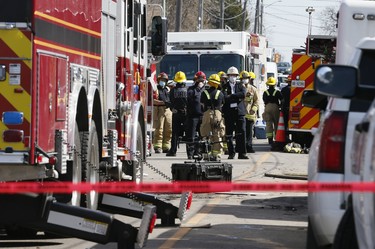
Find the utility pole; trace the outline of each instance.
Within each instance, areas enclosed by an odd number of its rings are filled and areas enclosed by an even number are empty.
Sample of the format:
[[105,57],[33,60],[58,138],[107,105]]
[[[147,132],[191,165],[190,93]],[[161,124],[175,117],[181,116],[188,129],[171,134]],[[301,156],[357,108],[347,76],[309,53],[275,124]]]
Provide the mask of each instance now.
[[254,20],[255,18],[254,25],[254,32],[256,35],[258,31],[259,15],[259,10],[260,0],[257,0],[256,5],[255,16]]
[[221,21],[220,28],[223,29],[224,29],[224,13],[225,11],[224,0],[221,0],[220,12],[221,14]]
[[242,22],[242,31],[245,31],[245,27],[247,14],[247,0],[245,0],[244,3],[243,9]]
[[203,29],[203,0],[199,0],[198,9],[198,31],[202,29]]
[[263,17],[264,9],[263,0],[261,0],[260,15],[260,25],[259,32],[262,36],[263,32]]
[[176,0],[176,17],[175,32],[180,32],[181,28],[181,21],[182,5],[182,0]]

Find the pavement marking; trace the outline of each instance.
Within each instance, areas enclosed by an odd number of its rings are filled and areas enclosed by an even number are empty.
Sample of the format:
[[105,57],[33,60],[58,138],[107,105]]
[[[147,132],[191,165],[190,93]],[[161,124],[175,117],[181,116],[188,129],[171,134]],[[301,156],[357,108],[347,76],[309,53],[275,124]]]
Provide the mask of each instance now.
[[[183,226],[192,226],[197,224],[201,221],[213,210],[216,205],[220,204],[221,200],[226,198],[222,195],[216,197],[210,200],[203,208],[199,210],[199,212],[189,219],[189,221]],[[180,240],[187,234],[189,233],[192,228],[179,228],[176,232],[161,245],[158,249],[170,249]],[[270,157],[271,153],[267,152],[261,156],[252,169],[234,180],[239,181],[244,180],[251,176],[252,173],[256,171],[258,167]]]
[[260,158],[256,163],[253,168],[249,171],[234,179],[234,180],[238,181],[242,181],[245,180],[251,176],[258,168],[261,165],[270,157],[271,153],[270,152],[266,152],[268,153],[263,154]]

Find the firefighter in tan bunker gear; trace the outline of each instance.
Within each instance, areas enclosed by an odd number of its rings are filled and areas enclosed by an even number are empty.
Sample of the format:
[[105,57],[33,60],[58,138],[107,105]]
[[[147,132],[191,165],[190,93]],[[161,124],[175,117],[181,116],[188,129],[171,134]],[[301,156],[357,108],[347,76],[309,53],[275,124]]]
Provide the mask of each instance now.
[[202,122],[200,129],[201,135],[204,137],[209,137],[211,142],[212,142],[212,146],[210,158],[216,160],[221,158],[222,150],[222,138],[225,134],[225,130],[224,121],[222,115],[222,106],[224,102],[224,95],[218,88],[220,85],[220,77],[216,74],[212,74],[208,80],[209,89],[202,92],[201,98],[201,102],[203,105],[203,110],[204,110]]
[[259,97],[257,89],[252,83],[256,76],[253,72],[242,71],[240,74],[240,79],[241,81],[244,85],[246,89],[246,95],[244,100],[245,104],[246,112],[245,116],[246,120],[246,149],[248,153],[253,153],[255,152],[252,145],[253,133],[253,127],[257,117],[257,112],[259,105]]
[[157,83],[158,83],[154,98],[153,116],[154,136],[154,141],[153,141],[155,153],[167,153],[169,150],[171,145],[172,129],[172,113],[169,107],[170,103],[169,93],[170,89],[166,85],[168,81],[168,75],[163,72],[158,75],[157,79]]
[[[220,86],[218,88],[221,92],[224,87],[225,89],[225,87],[228,82],[228,78],[227,74],[223,71],[221,71],[217,73],[220,78]],[[223,148],[224,154],[228,155],[228,148],[227,146],[225,134],[224,134],[222,138],[223,144]],[[225,129],[225,118],[223,115],[223,124]]]
[[263,93],[263,99],[265,106],[265,110],[263,114],[263,119],[266,123],[266,136],[268,139],[269,144],[272,146],[273,144],[273,139],[277,130],[278,123],[280,114],[280,109],[279,111],[281,104],[283,98],[279,90],[275,89],[275,87],[276,81],[274,77],[269,77],[266,83],[268,85],[268,89]]

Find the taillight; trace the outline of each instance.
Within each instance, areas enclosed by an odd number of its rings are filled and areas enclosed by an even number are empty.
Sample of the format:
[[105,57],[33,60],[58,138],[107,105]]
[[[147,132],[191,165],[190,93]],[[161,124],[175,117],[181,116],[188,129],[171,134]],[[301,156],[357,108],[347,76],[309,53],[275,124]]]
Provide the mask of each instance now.
[[348,116],[348,112],[332,112],[329,116],[324,122],[322,129],[321,139],[320,143],[318,163],[318,172],[339,173],[343,173],[344,169],[344,161],[345,145],[346,129]]
[[24,133],[22,130],[17,130],[13,129],[15,130],[5,130],[3,133],[3,138],[4,142],[21,142],[23,141]]

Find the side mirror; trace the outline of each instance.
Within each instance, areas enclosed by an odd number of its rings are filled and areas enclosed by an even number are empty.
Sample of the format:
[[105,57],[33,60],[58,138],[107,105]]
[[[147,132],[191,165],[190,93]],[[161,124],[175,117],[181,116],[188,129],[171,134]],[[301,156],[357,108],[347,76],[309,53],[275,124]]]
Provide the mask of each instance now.
[[302,105],[311,108],[316,108],[321,110],[325,110],[328,103],[328,97],[324,95],[316,93],[314,90],[304,90],[302,97]]
[[356,94],[356,90],[359,79],[359,75],[358,70],[356,67],[345,65],[325,65],[320,65],[316,68],[315,73],[314,84],[314,88],[317,93],[322,94],[327,96],[343,98],[352,98]]
[[157,56],[162,56],[166,54],[167,52],[167,19],[159,16],[155,16],[152,20],[152,30],[151,45],[151,49],[152,55]]

